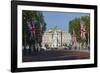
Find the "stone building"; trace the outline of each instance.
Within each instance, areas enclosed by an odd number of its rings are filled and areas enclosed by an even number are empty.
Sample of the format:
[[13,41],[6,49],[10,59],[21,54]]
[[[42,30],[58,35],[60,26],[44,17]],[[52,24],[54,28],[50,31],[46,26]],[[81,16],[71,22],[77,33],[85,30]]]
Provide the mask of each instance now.
[[70,44],[71,42],[71,37],[70,33],[69,33],[65,31],[61,31],[59,28],[55,27],[56,28],[53,28],[45,32],[42,38],[42,47],[46,47],[46,45],[50,48],[62,48]]

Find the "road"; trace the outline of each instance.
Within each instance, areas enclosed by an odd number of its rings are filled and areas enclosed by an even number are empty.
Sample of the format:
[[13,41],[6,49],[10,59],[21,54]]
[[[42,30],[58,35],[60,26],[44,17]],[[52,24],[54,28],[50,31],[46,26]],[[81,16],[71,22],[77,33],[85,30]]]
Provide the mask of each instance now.
[[33,53],[29,55],[30,54],[26,55],[26,53],[23,53],[23,58],[22,56],[23,60],[22,58],[23,62],[28,62],[41,61],[50,61],[63,60],[70,60],[83,59],[89,59],[90,56],[89,52],[86,52],[74,51],[60,50],[55,50],[51,51],[47,51],[33,52]]

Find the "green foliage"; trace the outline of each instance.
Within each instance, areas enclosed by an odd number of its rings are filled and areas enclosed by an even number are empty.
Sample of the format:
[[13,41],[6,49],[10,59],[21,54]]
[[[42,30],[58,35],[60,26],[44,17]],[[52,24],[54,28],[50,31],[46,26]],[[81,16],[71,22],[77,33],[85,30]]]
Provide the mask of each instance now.
[[63,46],[67,47],[68,46],[66,42]]
[[[90,37],[90,16],[83,16],[79,18],[76,18],[70,21],[69,24],[69,31],[70,33],[74,30],[76,34],[77,40],[79,42],[87,41],[86,42],[87,44],[89,40],[90,41],[91,40],[87,38]],[[80,36],[80,23],[81,19],[84,23],[85,26],[86,24],[86,39],[82,40]]]
[[49,46],[48,43],[47,45],[46,43],[45,46],[48,50]]
[[22,27],[23,33],[22,31],[23,35],[22,37],[23,39],[23,45],[30,44],[29,41],[30,36],[29,33],[27,23],[28,21],[32,21],[34,18],[34,21],[36,21],[35,27],[36,31],[35,36],[36,34],[36,38],[35,38],[34,37],[32,42],[34,43],[34,39],[36,40],[40,39],[40,44],[42,40],[43,39],[41,39],[43,34],[46,29],[46,23],[45,23],[43,15],[41,11],[30,11],[26,10],[28,11],[24,10],[22,12]]

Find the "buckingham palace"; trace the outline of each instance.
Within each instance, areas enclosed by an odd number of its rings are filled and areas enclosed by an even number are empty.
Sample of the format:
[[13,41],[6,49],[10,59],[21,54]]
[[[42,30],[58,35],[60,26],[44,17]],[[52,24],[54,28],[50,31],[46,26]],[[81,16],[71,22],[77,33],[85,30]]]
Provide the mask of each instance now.
[[69,33],[66,31],[62,31],[57,27],[53,27],[55,28],[52,28],[45,32],[42,38],[42,47],[46,47],[47,44],[49,46],[47,47],[54,48],[61,48],[65,46],[70,44],[71,42],[71,37],[70,33]]

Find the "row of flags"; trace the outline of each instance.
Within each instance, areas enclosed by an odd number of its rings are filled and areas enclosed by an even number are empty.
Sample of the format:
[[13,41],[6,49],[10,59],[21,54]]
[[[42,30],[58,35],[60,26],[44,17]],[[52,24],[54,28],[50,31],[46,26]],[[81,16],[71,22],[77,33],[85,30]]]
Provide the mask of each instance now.
[[[31,22],[27,22],[27,24],[30,34],[31,32],[30,37],[36,36],[35,35],[35,30],[36,32],[35,25],[34,21]],[[86,38],[85,33],[86,35],[86,27],[82,21],[80,23],[80,35],[81,39],[85,39]],[[74,30],[73,30],[71,35],[72,37],[72,41],[75,41],[76,43],[76,35]]]
[[[36,35],[36,26],[35,28],[36,23],[33,21],[29,22],[27,22],[28,29],[30,34],[30,38],[28,39],[32,40],[34,37],[34,40],[37,36]],[[35,40],[34,47],[35,51],[39,51],[40,49],[40,44],[36,41],[38,40]],[[32,47],[32,44],[31,45]],[[32,50],[32,49],[31,48],[31,50]]]
[[[34,36],[35,38],[35,34],[36,30],[34,21],[30,21],[32,22],[27,22],[28,29],[30,33],[30,41]],[[81,39],[85,39],[86,38],[85,34],[86,36],[86,28],[85,24],[81,21],[80,22],[80,35]],[[77,44],[77,40],[75,31],[73,30],[71,34],[71,41],[73,46],[75,46]]]
[[[81,20],[80,25],[80,35],[81,39],[85,39],[86,38],[85,34],[86,36],[86,26],[85,25]],[[71,39],[72,45],[74,48],[77,43],[77,40],[75,31],[73,30],[71,34]]]

